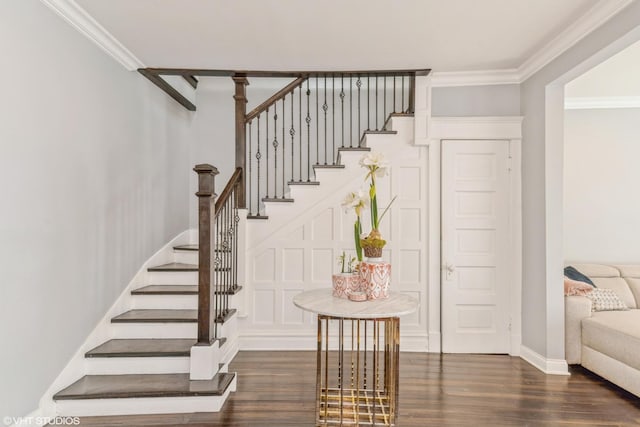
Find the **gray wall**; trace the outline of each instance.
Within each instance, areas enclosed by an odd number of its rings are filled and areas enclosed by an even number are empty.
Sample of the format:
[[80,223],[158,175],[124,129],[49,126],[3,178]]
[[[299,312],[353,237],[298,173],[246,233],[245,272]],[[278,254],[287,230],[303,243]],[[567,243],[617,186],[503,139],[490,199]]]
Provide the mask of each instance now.
[[640,250],[640,199],[634,196],[640,177],[638,162],[640,155],[640,126],[640,108],[627,109],[605,109],[565,110],[564,181],[564,256],[567,261],[626,263],[638,263]]
[[[549,89],[554,95],[553,108],[562,111],[562,85],[578,75],[570,75],[585,67],[586,62],[594,61],[600,51],[620,39],[640,24],[640,3],[635,2],[524,82],[521,87],[521,110],[524,116],[522,156],[523,180],[523,344],[547,358],[564,359],[563,327],[562,264],[562,146],[548,141],[545,98]],[[559,91],[546,87],[557,79],[561,79]]]
[[190,115],[136,72],[129,72],[37,0],[7,0],[0,2],[0,80],[4,82],[0,112],[0,265],[0,340],[2,347],[0,354],[0,416],[23,416],[37,408],[39,399],[146,259],[173,237],[188,227],[188,136]]
[[432,115],[456,117],[465,116],[520,116],[520,85],[488,85],[486,86],[435,87],[432,90]]

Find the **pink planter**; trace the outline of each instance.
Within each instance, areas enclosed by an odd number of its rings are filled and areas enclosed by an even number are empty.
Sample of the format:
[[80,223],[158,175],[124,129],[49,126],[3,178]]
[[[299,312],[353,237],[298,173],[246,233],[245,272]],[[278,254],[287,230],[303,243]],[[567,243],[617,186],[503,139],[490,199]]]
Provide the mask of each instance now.
[[360,272],[362,279],[362,290],[366,292],[367,300],[384,299],[389,296],[389,285],[391,274],[391,264],[384,262],[375,262],[363,261],[360,265]]
[[332,295],[336,297],[348,299],[352,292],[361,291],[361,278],[359,274],[355,273],[341,273],[332,275],[333,289]]

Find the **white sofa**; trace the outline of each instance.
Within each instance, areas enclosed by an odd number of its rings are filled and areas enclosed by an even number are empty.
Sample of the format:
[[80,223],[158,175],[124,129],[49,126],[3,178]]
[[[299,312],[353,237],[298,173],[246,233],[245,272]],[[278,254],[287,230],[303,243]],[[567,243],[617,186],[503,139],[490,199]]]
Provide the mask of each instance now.
[[565,296],[565,353],[568,364],[579,364],[634,394],[640,397],[640,265],[619,265],[579,264],[571,263],[573,267],[590,278],[598,288],[613,289],[618,296],[631,310],[625,311],[609,311],[591,312],[591,300],[583,296]]

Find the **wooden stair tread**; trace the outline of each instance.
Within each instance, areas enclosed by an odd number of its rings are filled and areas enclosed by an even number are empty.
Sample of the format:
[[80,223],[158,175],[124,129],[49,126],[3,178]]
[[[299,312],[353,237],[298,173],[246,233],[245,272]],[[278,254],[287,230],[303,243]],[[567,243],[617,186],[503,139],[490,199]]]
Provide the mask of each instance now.
[[144,287],[132,290],[132,295],[198,295],[198,285],[149,285]]
[[133,309],[112,318],[111,323],[145,323],[166,322],[185,323],[197,322],[197,310],[187,309]]
[[320,182],[318,181],[296,181],[292,180],[287,182],[288,185],[320,185]]
[[[198,295],[198,285],[149,285],[131,291],[132,295]],[[239,285],[224,291],[216,291],[216,294],[236,295],[243,287]]]
[[265,220],[269,219],[268,218],[268,216],[262,215],[247,215],[247,219]]
[[180,263],[172,262],[174,263],[169,263],[148,268],[147,271],[151,272],[168,271],[182,272],[189,271],[198,271],[198,265],[192,264]]
[[197,251],[199,250],[199,246],[196,244],[187,244],[185,245],[178,245],[173,247],[174,250],[183,251]]
[[367,147],[339,147],[338,149],[339,153],[340,151],[353,152],[362,152],[371,151],[371,148]]
[[365,135],[368,134],[383,134],[396,135],[398,132],[394,130],[367,130],[363,132]]
[[227,390],[235,375],[234,373],[218,373],[210,380],[191,381],[188,374],[140,374],[118,375],[89,375],[85,376],[53,396],[54,400],[112,399],[119,398],[178,397],[201,396],[220,396]]
[[[152,272],[198,272],[198,265],[193,264],[179,263],[173,262],[148,268],[147,271]],[[230,271],[230,268],[216,268],[215,271]]]
[[266,197],[262,198],[263,203],[264,202],[275,202],[290,203],[294,202],[294,199],[290,198],[269,198]]
[[86,358],[116,357],[190,357],[190,348],[196,344],[196,339],[112,339],[96,347],[85,354]]
[[[171,309],[133,309],[119,315],[111,319],[111,323],[197,323],[197,310],[189,309],[181,309],[177,310]],[[223,317],[216,319],[216,323],[223,323],[236,313],[236,309],[230,309]]]

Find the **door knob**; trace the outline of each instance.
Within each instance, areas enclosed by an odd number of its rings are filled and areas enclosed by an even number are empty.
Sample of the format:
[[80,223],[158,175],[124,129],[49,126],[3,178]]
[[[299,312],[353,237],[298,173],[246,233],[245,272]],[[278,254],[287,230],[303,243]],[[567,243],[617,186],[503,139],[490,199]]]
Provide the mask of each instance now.
[[447,280],[451,280],[451,278],[455,269],[454,265],[447,263],[445,263],[442,268],[445,272],[446,281]]

